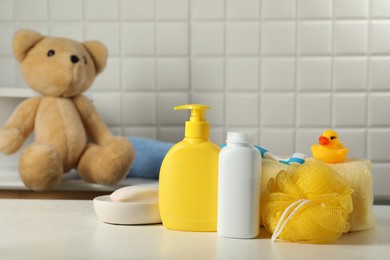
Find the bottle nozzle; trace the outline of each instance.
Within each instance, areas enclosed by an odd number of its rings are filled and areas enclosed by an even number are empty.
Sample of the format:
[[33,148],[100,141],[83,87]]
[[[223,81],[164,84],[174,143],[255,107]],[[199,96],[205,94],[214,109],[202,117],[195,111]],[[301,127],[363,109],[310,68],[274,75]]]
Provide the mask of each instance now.
[[186,122],[186,128],[185,135],[186,137],[207,138],[209,137],[209,125],[206,121],[205,116],[205,111],[206,109],[210,109],[210,107],[205,105],[199,104],[188,104],[186,105],[176,106],[175,105],[174,110],[180,110],[187,109],[191,110],[190,120]]
[[205,120],[205,110],[210,108],[209,106],[198,104],[190,104],[186,105],[183,105],[174,107],[174,110],[180,110],[187,109],[191,110],[190,120],[188,121],[195,122],[204,122]]

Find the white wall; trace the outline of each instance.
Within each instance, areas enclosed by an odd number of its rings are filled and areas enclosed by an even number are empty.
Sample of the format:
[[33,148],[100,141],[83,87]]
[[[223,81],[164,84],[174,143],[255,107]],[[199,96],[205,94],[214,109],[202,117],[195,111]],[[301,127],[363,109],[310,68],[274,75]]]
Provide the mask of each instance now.
[[83,0],[0,0],[0,87],[25,88],[11,51],[12,34],[19,28],[30,28],[49,35],[70,37],[77,40],[99,39],[106,44],[110,53],[107,69],[97,80],[91,90],[96,105],[106,121],[114,131],[125,135],[144,136],[177,142],[183,135],[183,125],[188,113],[173,111],[172,106],[187,103],[203,103],[213,106],[207,117],[212,126],[212,140],[222,144],[227,130],[247,130],[255,133],[257,143],[277,154],[291,154],[298,150],[311,156],[310,147],[325,128],[334,128],[340,133],[341,139],[350,149],[350,156],[369,158],[374,164],[375,191],[377,195],[389,195],[390,169],[390,1],[386,0]]

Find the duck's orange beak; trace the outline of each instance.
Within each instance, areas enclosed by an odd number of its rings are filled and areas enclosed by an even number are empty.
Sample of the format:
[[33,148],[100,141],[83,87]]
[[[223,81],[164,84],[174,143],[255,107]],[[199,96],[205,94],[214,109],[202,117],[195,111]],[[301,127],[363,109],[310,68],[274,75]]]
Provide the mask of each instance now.
[[327,145],[331,142],[330,141],[327,137],[323,136],[320,136],[319,139],[319,144],[322,145]]

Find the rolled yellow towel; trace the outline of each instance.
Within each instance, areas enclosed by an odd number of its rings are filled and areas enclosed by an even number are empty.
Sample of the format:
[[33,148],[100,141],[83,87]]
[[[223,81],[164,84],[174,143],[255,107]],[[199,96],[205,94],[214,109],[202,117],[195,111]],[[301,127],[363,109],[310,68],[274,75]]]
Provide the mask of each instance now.
[[[352,194],[353,210],[349,217],[348,221],[350,224],[350,231],[357,231],[366,230],[375,227],[375,218],[371,210],[373,202],[372,180],[371,167],[371,163],[369,160],[361,159],[349,159],[342,163],[327,164],[349,182],[354,191]],[[267,184],[271,178],[275,177],[280,170],[290,171],[294,169],[287,165],[267,159],[263,159],[262,166],[261,193],[262,198],[269,193],[267,188]],[[311,158],[306,160],[312,160]]]

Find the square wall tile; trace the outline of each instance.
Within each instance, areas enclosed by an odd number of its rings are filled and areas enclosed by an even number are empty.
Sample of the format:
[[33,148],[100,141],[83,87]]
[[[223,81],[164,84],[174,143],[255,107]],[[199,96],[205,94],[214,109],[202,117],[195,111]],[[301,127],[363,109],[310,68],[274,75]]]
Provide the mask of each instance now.
[[371,0],[370,2],[371,6],[370,4],[371,17],[374,18],[390,18],[390,1],[386,0]]
[[246,20],[251,19],[258,19],[260,16],[259,12],[260,8],[260,5],[259,0],[226,0],[227,8],[227,18],[230,19]]
[[224,12],[225,8],[224,0],[212,0],[214,1],[206,0],[192,0],[191,3],[192,4],[191,9],[191,17],[196,20],[223,20],[225,16]]
[[323,133],[324,128],[307,129],[303,128],[298,128],[296,131],[296,148],[294,152],[298,152],[306,154],[307,157],[312,157],[311,146],[314,144],[318,144],[318,140],[319,136]]
[[119,0],[85,0],[85,14],[87,19],[92,20],[119,20]]
[[[15,86],[18,88],[31,88],[26,82],[23,77],[21,71],[20,73],[20,69],[19,64],[17,65],[15,65],[16,77],[16,82]],[[1,64],[0,66],[1,68]],[[15,81],[14,79],[13,81]]]
[[15,0],[14,3],[15,18],[18,20],[27,21],[46,21],[48,18],[48,8],[47,1],[45,0],[37,0],[33,1],[29,0]]
[[[87,40],[96,40],[93,38],[88,38],[84,39],[84,27],[82,22],[54,22],[50,24],[50,31],[51,35],[58,37],[63,37],[70,38],[74,40],[82,42],[82,41]],[[104,41],[102,42],[106,45]]]
[[390,131],[387,129],[369,129],[368,132],[368,159],[373,161],[374,162],[389,162],[390,160],[390,155],[389,151],[390,143]]
[[156,124],[156,93],[141,93],[131,92],[129,93],[125,93],[122,97],[122,101],[123,121],[124,125],[129,126],[148,126],[148,125],[152,126]]
[[97,110],[99,114],[107,125],[111,127],[114,126],[121,126],[121,98],[120,93],[106,92],[94,92],[90,93],[93,103]]
[[261,95],[261,99],[260,103],[261,107],[260,111],[261,115],[260,121],[261,120],[263,126],[270,127],[268,126],[274,127],[278,127],[278,126],[282,127],[287,126],[293,127],[295,122],[295,98],[294,94],[281,94],[283,93],[273,94],[265,93]]
[[216,126],[223,126],[224,122],[224,96],[223,92],[216,93],[202,92],[195,92],[197,93],[192,93],[191,98],[191,103],[198,104],[203,104],[207,105],[211,107],[211,109],[207,110],[206,113],[206,121],[210,123],[211,127]]
[[83,18],[83,9],[84,11],[83,1],[75,0],[69,0],[65,1],[61,0],[51,0],[50,3],[50,12],[49,14],[51,19],[56,20],[68,20],[72,21],[77,20],[82,20]]
[[122,50],[122,55],[135,55],[133,56],[142,55],[155,55],[155,29],[153,23],[122,23],[122,29],[121,33],[122,37],[122,42],[121,46]]
[[226,142],[226,135],[223,127],[215,127],[211,126],[210,133],[210,141],[219,146],[219,145],[227,143]]
[[259,37],[260,31],[259,33],[260,28],[258,23],[245,23],[241,22],[239,23],[229,23],[227,29],[227,53],[230,55],[255,55],[259,54]]
[[85,31],[86,39],[91,39],[100,41],[105,44],[108,50],[109,55],[120,55],[120,24],[118,23],[98,22],[100,23],[87,23]]
[[367,158],[366,153],[366,130],[364,129],[336,129],[337,132],[339,136],[340,141],[349,149],[349,151],[347,155],[347,158]]
[[366,94],[360,93],[350,93],[348,94],[335,94],[333,102],[333,119],[335,127],[361,127],[365,126],[366,120],[366,111],[367,107],[366,102]]
[[49,24],[45,21],[23,21],[19,22],[19,21],[15,23],[15,30],[25,29],[28,28],[28,29],[36,31],[43,35],[49,35],[49,32],[48,27],[49,29]]
[[298,69],[297,73],[298,81],[298,86],[299,90],[306,91],[330,91],[332,86],[331,81],[332,76],[331,72],[332,66],[332,62],[331,58],[316,58],[300,58],[298,61]]
[[119,135],[123,136],[122,128],[120,127],[108,127],[109,131],[114,135],[118,136]]
[[242,90],[240,91],[249,90],[259,90],[259,60],[256,58],[228,58],[226,64],[226,86],[228,90]]
[[159,90],[173,90],[177,91],[184,90],[189,90],[189,60],[186,58],[160,58],[157,63],[157,85]]
[[262,16],[263,19],[291,19],[295,18],[296,14],[296,0],[262,0],[261,6]]
[[189,29],[187,23],[161,23],[157,25],[157,46],[158,54],[163,55],[188,55],[189,51]]
[[[10,72],[11,71],[15,70],[16,76],[16,86],[18,88],[30,88],[25,81],[21,73],[21,70],[19,64],[17,66],[15,61],[15,68],[9,68]],[[14,82],[15,80],[11,80]],[[12,59],[13,61],[15,60],[13,59]],[[10,76],[9,74],[8,76]],[[11,69],[13,70],[10,70]]]
[[10,20],[14,19],[14,11],[13,0],[3,0],[1,1],[0,2],[0,21]]
[[295,152],[294,147],[295,140],[294,133],[294,129],[286,129],[276,128],[272,129],[266,128],[261,131],[260,136],[260,141],[259,146],[270,151],[272,153],[279,156],[284,156],[289,157]]
[[302,19],[330,19],[332,16],[332,0],[298,0],[298,17]]
[[120,5],[121,3],[121,15],[122,19],[127,20],[154,20],[155,12],[155,1],[153,0],[121,0]]
[[210,138],[211,142],[212,142],[218,145],[226,142],[226,135],[223,128],[221,127],[212,127],[210,130]]
[[224,48],[225,42],[224,35],[225,37],[224,27],[224,23],[208,22],[198,22],[192,24],[191,31],[191,50],[194,55],[224,55]]
[[191,60],[191,88],[195,90],[208,90],[212,91],[219,90],[223,90],[224,86],[224,68],[225,64],[223,58],[195,58]]
[[155,58],[125,58],[122,62],[122,73],[121,71],[123,89],[128,90],[156,90],[155,83],[156,79],[155,74],[156,74],[155,63]]
[[261,66],[261,89],[269,91],[291,91],[295,89],[295,58],[263,58]]
[[386,127],[390,127],[390,118],[389,114],[390,108],[390,94],[388,93],[383,93],[379,94],[373,93],[369,95],[368,112],[369,117],[368,118],[369,122],[369,126]]
[[0,77],[0,86],[11,87],[15,86],[16,81],[15,83],[16,69],[15,71],[16,64],[15,59],[12,57],[2,57],[0,60],[0,72],[1,70]]
[[257,126],[259,119],[259,99],[257,93],[244,93],[246,94],[231,92],[226,95],[226,106],[225,110],[226,124],[228,126]]
[[189,117],[189,112],[180,110],[181,111],[175,111],[173,107],[181,105],[189,104],[190,98],[188,93],[170,92],[163,92],[165,93],[159,92],[157,98],[157,123],[161,126],[184,126],[186,120],[187,121]]
[[348,55],[355,54],[367,54],[368,34],[368,27],[366,21],[337,21],[334,25],[334,50],[335,54],[344,54]]
[[0,33],[1,37],[0,46],[0,55],[14,56],[13,55],[12,46],[12,42],[15,31],[13,27],[13,24],[9,23],[0,23]]
[[97,76],[91,88],[92,91],[96,90],[113,91],[119,91],[121,87],[120,84],[120,58],[116,57],[109,57],[105,68],[103,72]]
[[143,137],[147,138],[156,139],[157,134],[156,133],[156,129],[153,125],[153,127],[126,127],[124,130],[124,136],[131,137]]
[[169,142],[176,143],[183,140],[185,135],[184,124],[180,127],[159,127],[157,130],[157,140],[160,140],[165,142]]
[[298,94],[297,105],[297,119],[299,127],[328,127],[331,123],[331,98],[330,94]]
[[390,22],[388,21],[372,21],[371,23],[370,34],[370,52],[373,54],[390,54]]
[[390,173],[389,175],[390,169],[390,165],[388,164],[376,164],[374,163],[372,168],[373,186],[373,190],[375,198],[376,199],[380,199],[382,198],[387,200],[389,197],[389,189],[388,185],[390,182]]
[[189,17],[190,8],[189,7],[189,0],[158,0],[157,2],[156,0],[157,8],[157,16],[159,20],[187,20]]
[[389,71],[390,65],[390,58],[384,57],[371,57],[370,61],[369,68],[370,89],[373,90],[382,91],[386,91],[390,90],[390,75]]
[[367,86],[367,78],[368,74],[367,69],[367,58],[365,57],[360,58],[350,57],[346,58],[340,57],[336,57],[334,60],[334,84],[335,90],[340,91],[362,91],[366,90]]
[[331,54],[332,50],[332,41],[331,43],[332,35],[332,23],[329,21],[322,22],[306,21],[307,22],[302,22],[298,24],[298,50],[299,54],[308,55],[319,54],[323,54],[327,55]]
[[335,17],[338,18],[366,18],[368,14],[369,4],[368,0],[336,0],[338,1],[334,1],[334,7]]
[[262,25],[262,31],[261,50],[264,55],[291,55],[295,54],[295,22],[289,22],[264,22]]

